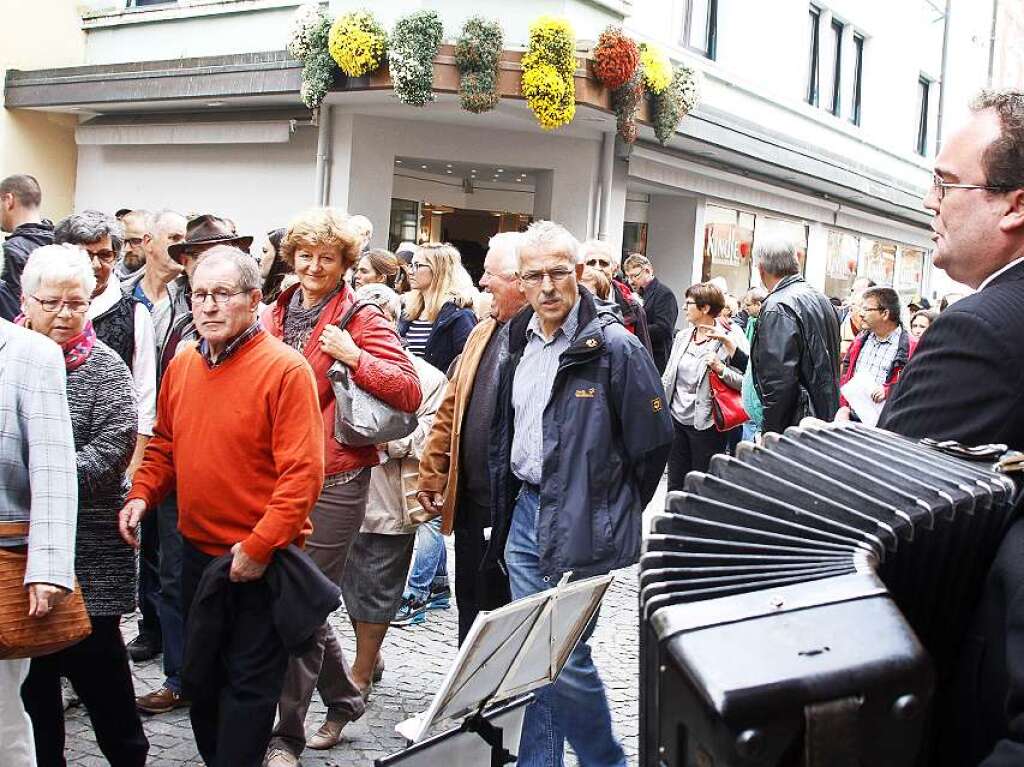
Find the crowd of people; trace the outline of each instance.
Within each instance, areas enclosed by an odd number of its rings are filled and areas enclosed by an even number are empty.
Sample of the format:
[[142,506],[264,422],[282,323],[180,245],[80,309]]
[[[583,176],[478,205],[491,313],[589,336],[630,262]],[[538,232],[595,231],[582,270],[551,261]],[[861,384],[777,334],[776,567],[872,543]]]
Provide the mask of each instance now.
[[[904,305],[895,290],[858,278],[848,296],[829,298],[804,281],[795,242],[760,240],[753,251],[759,284],[738,297],[719,277],[676,292],[658,279],[653,262],[545,221],[491,238],[478,289],[453,245],[432,242],[371,249],[372,222],[333,208],[308,209],[266,235],[260,249],[224,215],[163,210],[78,211],[54,225],[41,217],[42,190],[31,175],[0,180],[0,223],[7,236],[0,286],[0,451],[5,469],[0,546],[28,554],[24,580],[33,616],[45,616],[78,581],[93,626],[88,639],[48,656],[0,661],[0,730],[10,765],[63,765],[62,677],[87,710],[102,754],[113,766],[145,765],[149,746],[141,716],[188,707],[199,752],[208,766],[297,765],[303,750],[336,747],[347,724],[362,717],[385,668],[384,643],[389,629],[423,622],[453,596],[444,537],[454,533],[454,587],[461,645],[478,613],[553,587],[565,572],[582,578],[634,564],[641,548],[641,516],[667,471],[668,490],[681,490],[690,471],[707,471],[713,457],[809,418],[861,420],[906,434],[1024,446],[1019,400],[1024,364],[1008,332],[1024,269],[1024,179],[1013,175],[1024,157],[1024,99],[1013,93],[985,95],[974,107],[971,124],[945,144],[925,205],[935,213],[936,265],[979,292],[935,313],[924,298]],[[561,765],[567,740],[583,765],[626,765],[588,644],[595,616],[555,683],[537,692],[527,711],[517,757],[521,765]],[[417,424],[405,437],[356,445],[339,438],[339,377]],[[129,665],[162,655],[165,682],[156,690],[135,691]],[[355,639],[356,657],[347,659],[328,617],[343,600]],[[315,689],[328,711],[311,735],[305,719]],[[120,623],[139,609],[138,636],[125,645]]]

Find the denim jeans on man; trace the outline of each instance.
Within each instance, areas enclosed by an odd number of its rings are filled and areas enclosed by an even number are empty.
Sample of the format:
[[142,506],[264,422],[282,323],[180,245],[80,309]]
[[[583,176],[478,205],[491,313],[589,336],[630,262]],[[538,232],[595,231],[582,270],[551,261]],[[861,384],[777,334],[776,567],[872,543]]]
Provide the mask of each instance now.
[[410,595],[419,600],[426,601],[429,597],[433,586],[435,591],[448,587],[447,556],[444,538],[440,531],[441,519],[438,517],[418,526],[416,533],[416,552],[405,590],[405,595]]
[[[522,767],[559,767],[563,764],[564,742],[567,738],[582,767],[625,767],[626,759],[622,747],[613,734],[609,707],[603,684],[592,659],[588,642],[597,620],[596,615],[555,682],[535,692],[535,700],[527,707],[519,748],[517,766]],[[560,578],[542,576],[539,569],[536,529],[539,506],[538,488],[524,484],[516,502],[505,550],[505,557],[513,599],[518,599],[554,587]]]

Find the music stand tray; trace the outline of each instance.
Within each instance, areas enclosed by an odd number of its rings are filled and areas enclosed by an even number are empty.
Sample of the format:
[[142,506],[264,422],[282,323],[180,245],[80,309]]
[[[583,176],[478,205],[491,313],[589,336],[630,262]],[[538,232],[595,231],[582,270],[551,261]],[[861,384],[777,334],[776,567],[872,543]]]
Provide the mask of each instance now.
[[[496,767],[516,760],[509,747],[517,748],[526,704],[532,699],[531,691],[554,682],[596,612],[614,577],[610,574],[568,583],[568,573],[556,587],[515,601],[496,610],[479,613],[449,671],[426,711],[397,725],[395,730],[410,742],[410,748],[374,762],[379,767],[409,767],[432,764],[471,765],[487,764],[480,757],[490,751],[490,764]],[[444,720],[464,720],[461,725],[420,743],[431,727]]]

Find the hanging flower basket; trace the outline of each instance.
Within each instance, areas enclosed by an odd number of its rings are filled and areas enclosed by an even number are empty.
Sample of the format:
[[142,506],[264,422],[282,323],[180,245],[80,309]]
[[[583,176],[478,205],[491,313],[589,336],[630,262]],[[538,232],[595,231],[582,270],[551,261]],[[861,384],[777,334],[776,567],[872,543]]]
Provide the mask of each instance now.
[[644,96],[644,79],[642,71],[636,70],[632,78],[624,85],[612,92],[612,106],[616,115],[617,129],[618,134],[626,144],[631,144],[636,141],[638,133],[636,122],[637,111]]
[[471,112],[480,113],[492,110],[497,104],[500,97],[498,89],[498,62],[504,44],[502,29],[497,22],[474,16],[467,20],[456,43],[455,58],[460,75],[459,96],[461,108]]
[[656,136],[660,143],[666,144],[676,131],[682,118],[696,106],[699,94],[700,76],[698,71],[684,64],[680,64],[675,67],[671,83],[663,92],[652,97],[651,103],[652,111],[652,120]]
[[435,10],[421,10],[399,19],[392,33],[388,53],[389,69],[396,97],[403,103],[415,106],[422,106],[436,99],[433,90],[433,61],[439,49],[443,35],[443,25]]
[[307,3],[298,8],[292,18],[286,46],[289,54],[303,63],[302,82],[300,89],[300,96],[305,105],[311,109],[315,109],[319,107],[339,73],[338,67],[328,52],[328,42],[331,23],[317,3]]
[[575,38],[571,25],[565,20],[550,16],[543,16],[531,25],[528,48],[522,59],[523,73],[521,91],[541,127],[547,131],[570,123],[575,115]]
[[671,62],[661,49],[651,44],[643,43],[639,45],[640,63],[643,73],[646,88],[650,93],[655,95],[663,93],[672,81],[673,73]]
[[314,2],[310,2],[299,6],[291,19],[286,47],[289,55],[303,63],[314,48],[313,35],[326,19],[319,4]]
[[639,62],[639,52],[636,44],[617,27],[608,27],[600,36],[593,52],[594,60],[593,69],[596,77],[605,87],[614,90],[623,86],[632,79]]
[[387,39],[383,28],[371,12],[365,10],[361,10],[340,15],[330,28],[329,39],[329,53],[341,70],[350,77],[359,77],[367,75],[376,70],[383,64],[387,47]]

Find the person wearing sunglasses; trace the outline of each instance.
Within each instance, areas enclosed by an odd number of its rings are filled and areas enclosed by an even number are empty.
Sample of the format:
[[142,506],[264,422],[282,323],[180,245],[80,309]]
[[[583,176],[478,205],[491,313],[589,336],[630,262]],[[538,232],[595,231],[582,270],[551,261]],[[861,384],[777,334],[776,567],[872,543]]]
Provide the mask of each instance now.
[[583,266],[601,271],[611,283],[609,299],[617,305],[622,315],[626,329],[638,337],[650,353],[652,345],[644,303],[634,291],[626,283],[618,278],[622,256],[606,241],[591,239],[580,244],[581,261]]

